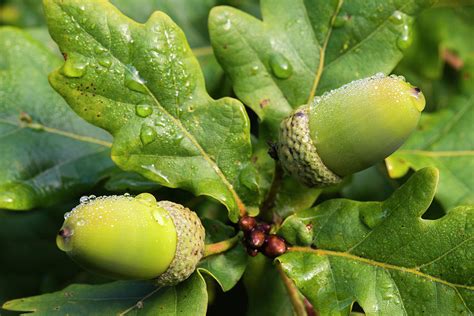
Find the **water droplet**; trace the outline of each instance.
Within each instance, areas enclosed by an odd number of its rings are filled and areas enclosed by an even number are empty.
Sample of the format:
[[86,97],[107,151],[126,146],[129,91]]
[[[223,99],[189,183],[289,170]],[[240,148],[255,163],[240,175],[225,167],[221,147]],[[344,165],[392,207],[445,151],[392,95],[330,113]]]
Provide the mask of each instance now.
[[[59,249],[65,252],[71,251],[73,247],[72,242],[70,236],[68,237],[63,237],[58,234],[56,238],[56,243]],[[72,230],[70,234],[72,235]]]
[[130,66],[128,71],[126,72],[125,79],[125,85],[130,89],[139,92],[143,93],[147,93],[147,90],[145,86],[146,81],[140,77],[138,72],[135,67],[131,66]]
[[151,127],[146,125],[143,125],[141,129],[140,136],[141,141],[143,145],[146,145],[151,143],[155,140],[157,135],[155,130]]
[[94,195],[89,195],[88,200],[91,201],[95,200],[97,197]]
[[77,220],[76,225],[79,226],[84,226],[86,223],[87,222],[83,219],[81,218]]
[[62,74],[70,78],[79,78],[83,76],[86,72],[86,70],[88,63],[85,58],[82,57],[75,54],[69,54],[67,59],[61,69]]
[[251,71],[251,75],[256,75],[258,73],[259,67],[258,65],[254,65],[253,67],[252,65]]
[[227,19],[224,25],[223,24],[223,28],[226,32],[227,31],[232,27],[232,23],[230,19]]
[[164,225],[164,219],[162,213],[158,210],[153,210],[152,213],[152,215],[159,225]]
[[71,216],[72,212],[66,212],[64,215],[64,219],[66,220],[67,219]]
[[396,10],[397,11],[394,11],[392,15],[391,15],[389,19],[390,21],[391,22],[398,25],[403,23],[404,18],[404,14],[400,11]]
[[410,26],[408,24],[404,24],[402,33],[397,40],[397,46],[402,50],[404,50],[408,48],[411,44],[413,40],[413,38]]
[[126,197],[130,197],[130,194],[128,193],[124,193],[123,196]]
[[147,117],[152,114],[153,110],[152,106],[148,104],[140,104],[136,105],[136,114],[139,116],[144,118]]
[[99,57],[98,63],[102,66],[106,68],[110,68],[110,67],[112,63],[112,62],[109,58],[105,57],[101,57],[100,59]]
[[282,54],[277,53],[272,55],[270,58],[270,66],[274,75],[278,78],[283,79],[285,79],[291,76],[293,70],[291,65],[289,62]]
[[336,16],[334,23],[334,27],[336,28],[340,28],[346,25],[348,21],[349,21],[351,17],[346,13],[341,13],[340,15]]
[[136,199],[149,204],[156,204],[156,199],[152,194],[148,193],[142,193],[138,195],[134,198]]
[[105,47],[101,46],[97,46],[95,49],[95,53],[97,54],[101,54],[106,52],[108,50]]
[[89,201],[89,197],[87,196],[82,196],[79,200],[80,204],[84,204],[88,202]]

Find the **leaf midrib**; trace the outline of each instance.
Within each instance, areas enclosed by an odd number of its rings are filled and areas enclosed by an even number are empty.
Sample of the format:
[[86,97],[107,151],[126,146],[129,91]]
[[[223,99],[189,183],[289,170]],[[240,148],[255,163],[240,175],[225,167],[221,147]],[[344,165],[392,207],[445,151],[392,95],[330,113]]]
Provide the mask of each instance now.
[[[211,168],[217,175],[222,181],[226,187],[233,197],[241,214],[245,213],[245,206],[220,168],[206,153],[198,142],[181,123],[162,106],[156,97],[151,91],[146,83],[142,85],[146,88],[148,94],[162,111],[165,114],[174,122],[183,133],[193,144],[198,150],[211,167]],[[75,20],[70,19],[74,23],[86,34],[94,41],[99,45],[107,50],[112,57],[118,62],[122,65],[122,67],[132,75],[131,70],[117,57],[111,53],[110,49],[106,47],[100,42],[81,25],[74,17],[64,10],[62,6],[58,4],[58,6],[64,14]],[[133,21],[131,21],[139,25],[144,25]]]
[[289,249],[290,252],[301,252],[310,253],[321,256],[326,256],[341,257],[349,260],[361,262],[373,266],[378,267],[389,270],[394,270],[402,272],[409,273],[416,275],[429,280],[435,282],[443,284],[452,288],[461,288],[470,290],[474,290],[474,286],[465,285],[461,284],[456,284],[422,272],[418,270],[411,268],[402,267],[387,263],[377,261],[361,257],[345,252],[341,252],[329,250],[321,249],[311,249],[313,248],[295,246]]
[[[366,37],[360,41],[355,45],[342,54],[340,55],[335,59],[330,62],[326,65],[325,66],[323,72],[338,60],[343,57],[347,55],[350,52],[354,50],[367,40],[370,38],[389,21],[389,17],[386,19],[379,25]],[[407,2],[399,8],[397,10],[397,8],[394,10],[402,11],[403,13],[403,9],[410,3]]]
[[[42,128],[42,132],[59,135],[65,137],[69,138],[86,143],[91,143],[99,145],[106,147],[111,147],[112,144],[108,142],[101,139],[89,136],[83,135],[68,131],[60,129],[47,126],[42,124],[36,123],[26,123],[23,125],[19,123],[0,118],[0,123],[6,124],[18,127],[14,132],[17,132],[26,128],[33,130],[35,130],[34,126]],[[7,134],[5,134],[0,136],[3,137]],[[9,133],[14,133],[11,130]]]

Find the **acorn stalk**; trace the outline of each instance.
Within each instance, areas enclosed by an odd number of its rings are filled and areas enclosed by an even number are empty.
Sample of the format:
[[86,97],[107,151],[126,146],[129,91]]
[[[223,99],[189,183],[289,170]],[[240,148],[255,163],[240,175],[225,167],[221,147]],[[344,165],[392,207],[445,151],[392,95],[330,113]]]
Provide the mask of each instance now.
[[402,145],[416,127],[425,104],[425,99],[419,88],[413,86],[405,81],[403,77],[378,74],[371,77],[354,81],[315,99],[311,105],[304,105],[297,109],[281,123],[277,152],[281,164],[286,173],[292,175],[308,186],[325,186],[338,183],[346,176],[365,169],[387,157]]
[[204,243],[205,231],[197,215],[181,205],[168,201],[156,201],[152,194],[144,193],[135,197],[127,196],[107,196],[83,200],[81,204],[65,215],[65,221],[57,237],[57,243],[59,248],[64,251],[75,261],[86,269],[116,279],[155,279],[158,285],[171,285],[181,282],[190,276],[204,253]]

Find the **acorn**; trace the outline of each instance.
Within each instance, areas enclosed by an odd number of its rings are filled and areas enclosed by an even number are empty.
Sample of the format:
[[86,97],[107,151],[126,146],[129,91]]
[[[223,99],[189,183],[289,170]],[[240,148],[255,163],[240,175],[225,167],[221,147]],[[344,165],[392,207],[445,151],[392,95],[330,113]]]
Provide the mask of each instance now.
[[154,279],[158,285],[165,286],[177,284],[190,276],[193,272],[204,253],[204,245],[205,231],[198,216],[193,212],[179,204],[168,201],[161,201],[157,202],[153,195],[145,192],[135,197],[128,195],[81,198],[81,204],[65,215],[65,221],[56,239],[58,247],[69,255],[73,260],[86,269],[116,279]]
[[276,146],[278,158],[285,172],[293,176],[309,187],[321,187],[339,183],[343,177],[365,169],[382,160],[398,149],[415,129],[425,106],[425,99],[420,89],[411,85],[402,77],[393,75],[389,76],[380,73],[368,78],[357,80],[315,98],[313,103],[299,107],[290,116],[283,120],[280,127],[279,140]]

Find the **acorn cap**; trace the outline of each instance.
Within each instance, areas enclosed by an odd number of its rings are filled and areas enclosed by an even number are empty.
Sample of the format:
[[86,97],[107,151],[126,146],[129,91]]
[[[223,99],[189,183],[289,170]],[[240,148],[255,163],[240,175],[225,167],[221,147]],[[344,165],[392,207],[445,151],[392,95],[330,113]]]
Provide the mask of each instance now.
[[389,76],[378,74],[371,77],[354,81],[338,89],[329,92],[320,97],[316,97],[313,104],[300,107],[281,123],[277,153],[284,170],[309,186],[324,186],[339,183],[343,177],[366,168],[382,160],[401,146],[415,128],[425,105],[425,99],[420,90],[406,82],[403,77]]
[[197,214],[179,204],[168,201],[159,201],[158,205],[167,210],[174,222],[178,236],[178,241],[176,253],[174,258],[166,272],[157,277],[156,280],[159,285],[172,285],[180,282],[188,278],[194,271],[197,265],[204,254],[205,243],[205,230]]
[[[85,268],[103,275],[117,279],[153,279],[158,278],[164,282],[159,285],[169,285],[177,283],[188,277],[193,271],[202,256],[204,248],[204,229],[197,215],[189,210],[175,203],[164,201],[157,203],[152,194],[144,193],[136,197],[126,196],[108,196],[86,199],[82,199],[81,204],[65,215],[65,221],[57,237],[57,244],[59,248],[67,253],[72,259]],[[199,246],[200,250],[196,251]]]

